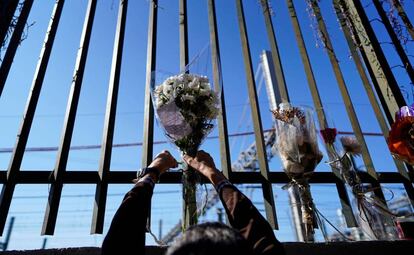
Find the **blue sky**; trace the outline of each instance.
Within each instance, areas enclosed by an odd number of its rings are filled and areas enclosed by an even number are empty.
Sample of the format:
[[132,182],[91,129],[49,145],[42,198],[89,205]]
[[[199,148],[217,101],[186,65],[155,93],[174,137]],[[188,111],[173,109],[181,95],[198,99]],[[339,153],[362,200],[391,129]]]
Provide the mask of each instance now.
[[[58,146],[87,2],[88,1],[66,1],[27,146],[32,147]],[[101,140],[118,5],[118,0],[100,0],[98,4],[74,132],[72,145],[99,145]],[[145,0],[131,0],[129,3],[115,131],[114,143],[128,143],[142,141],[148,11],[149,2]],[[27,39],[20,46],[0,101],[0,148],[12,148],[14,144],[50,16],[55,0],[35,1],[28,23],[36,22],[30,28]],[[244,118],[242,113],[247,101],[247,89],[234,1],[216,1],[218,26],[229,133],[252,131],[249,108]],[[65,185],[55,235],[48,238],[48,247],[89,246],[100,246],[103,235],[89,235],[95,185]],[[15,227],[11,238],[10,249],[26,249],[39,248],[43,240],[40,233],[49,185],[17,185],[9,216],[16,216]],[[317,46],[304,0],[295,0],[296,7],[322,99],[332,120],[340,131],[352,131],[326,52]],[[273,20],[287,84],[292,102],[299,105],[313,105],[285,2],[280,0],[272,0],[274,13]],[[330,1],[321,1],[321,7],[363,131],[368,132],[380,132],[379,128],[344,39]],[[160,0],[159,7],[157,59],[157,69],[175,73],[179,71],[178,1]],[[158,220],[163,218],[163,233],[167,232],[181,217],[181,194],[179,185],[158,185],[155,191],[153,206],[153,230],[158,234]],[[244,5],[253,64],[255,71],[258,66],[262,50],[269,49],[261,8],[257,0],[244,0]],[[207,8],[207,2],[202,0],[188,2],[189,49],[190,59],[209,42]],[[334,185],[313,185],[312,189],[316,203],[321,211],[333,222],[337,222],[336,212],[339,202]],[[136,170],[141,167],[141,147],[128,147],[114,149],[112,155],[111,170]],[[287,196],[279,185],[274,185],[275,198],[280,226],[277,236],[284,241],[293,241]],[[366,137],[367,142],[377,171],[396,171],[383,137]],[[97,170],[101,152],[97,150],[71,151],[67,170]],[[31,152],[25,154],[21,170],[52,170],[55,163],[56,152]],[[114,213],[129,185],[110,185],[105,224],[106,230]],[[231,161],[237,160],[238,154],[253,142],[253,136],[231,138]],[[264,130],[271,128],[272,122],[264,86],[259,93],[259,99]],[[217,139],[208,139],[203,146],[219,163],[219,147]],[[399,64],[399,60],[390,44],[381,44],[392,67]],[[400,85],[408,88],[409,80],[403,70],[394,67],[393,71]],[[389,42],[382,24],[374,21],[373,25],[382,42]],[[0,170],[7,170],[11,153],[0,153]],[[257,190],[248,195],[262,208],[261,192]],[[368,0],[364,0],[370,19],[375,18],[377,14]],[[270,170],[281,171],[280,161],[275,157],[270,162]],[[166,148],[180,155],[172,145],[154,145],[155,152]],[[405,1],[409,17],[414,17],[414,2]],[[155,140],[165,140],[160,128],[156,125]],[[214,209],[202,220],[215,220],[217,216]],[[316,171],[330,171],[329,167],[321,161]],[[414,45],[410,43],[406,45],[408,53],[414,54]],[[392,185],[393,190],[400,194],[400,185]],[[406,99],[408,103],[413,103],[413,95],[409,94]],[[148,243],[154,243],[150,237]]]

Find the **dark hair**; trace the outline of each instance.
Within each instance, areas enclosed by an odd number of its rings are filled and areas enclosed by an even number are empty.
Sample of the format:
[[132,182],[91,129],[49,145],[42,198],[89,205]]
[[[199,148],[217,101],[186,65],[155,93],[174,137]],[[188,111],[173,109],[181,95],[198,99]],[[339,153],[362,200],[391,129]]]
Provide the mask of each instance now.
[[215,222],[210,222],[197,225],[190,227],[167,251],[166,255],[199,255],[216,254],[214,255],[225,254],[252,255],[253,253],[252,249],[248,244],[247,240],[236,230],[221,223]]

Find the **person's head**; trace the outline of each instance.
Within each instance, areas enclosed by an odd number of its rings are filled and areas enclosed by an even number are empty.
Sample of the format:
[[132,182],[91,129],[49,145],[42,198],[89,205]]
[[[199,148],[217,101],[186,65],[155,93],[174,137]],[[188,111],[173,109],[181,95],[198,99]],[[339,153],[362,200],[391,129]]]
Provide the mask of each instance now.
[[251,247],[248,245],[247,240],[236,230],[219,222],[213,222],[209,223],[204,223],[190,227],[175,243],[171,245],[166,254],[167,255],[199,255],[216,254],[214,255],[225,254],[249,255],[253,254]]

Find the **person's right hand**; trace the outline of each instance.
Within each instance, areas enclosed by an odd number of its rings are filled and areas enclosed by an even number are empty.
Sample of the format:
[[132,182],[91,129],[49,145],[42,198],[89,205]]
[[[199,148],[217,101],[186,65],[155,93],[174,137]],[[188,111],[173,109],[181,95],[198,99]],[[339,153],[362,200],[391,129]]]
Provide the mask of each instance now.
[[218,171],[215,165],[213,158],[206,152],[202,150],[199,150],[194,158],[188,155],[184,155],[183,160],[190,166],[199,172],[206,177],[214,184],[218,181],[225,177],[222,175],[220,171]]

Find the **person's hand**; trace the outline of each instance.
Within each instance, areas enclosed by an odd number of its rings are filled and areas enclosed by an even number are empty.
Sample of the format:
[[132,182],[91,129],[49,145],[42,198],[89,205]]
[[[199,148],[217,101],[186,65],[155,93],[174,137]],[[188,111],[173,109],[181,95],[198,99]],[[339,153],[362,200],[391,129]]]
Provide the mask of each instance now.
[[224,178],[225,178],[221,173],[216,167],[213,158],[206,152],[202,150],[199,150],[194,158],[188,155],[184,155],[183,160],[190,166],[199,172],[207,178],[214,184],[218,183],[218,182]]
[[153,161],[152,162],[149,166],[149,167],[153,167],[160,171],[160,175],[167,171],[168,169],[177,167],[179,165],[178,164],[175,158],[171,155],[169,151],[165,150],[164,149],[161,153],[157,154]]

